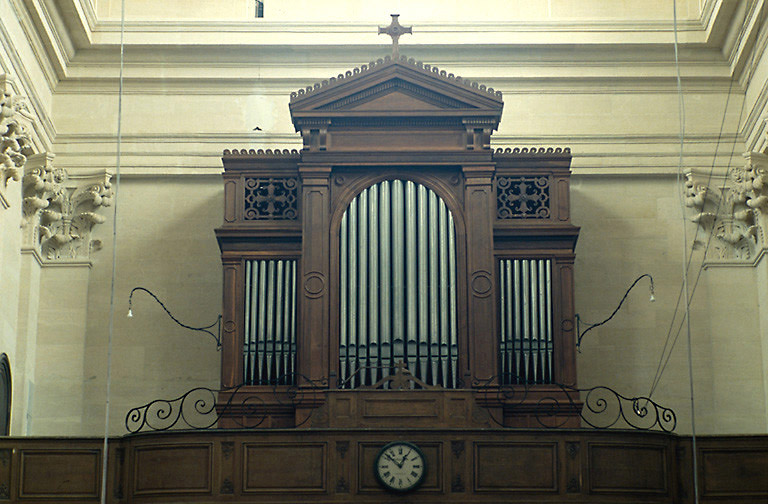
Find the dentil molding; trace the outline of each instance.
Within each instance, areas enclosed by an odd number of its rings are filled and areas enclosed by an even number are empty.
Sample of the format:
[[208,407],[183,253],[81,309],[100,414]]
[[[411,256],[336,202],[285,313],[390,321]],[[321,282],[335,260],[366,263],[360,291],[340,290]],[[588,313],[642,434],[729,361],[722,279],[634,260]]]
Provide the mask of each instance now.
[[743,153],[744,166],[729,169],[724,173],[712,173],[707,171],[694,169],[686,173],[685,201],[687,206],[695,211],[691,220],[700,226],[698,245],[706,246],[705,261],[706,265],[731,264],[755,265],[768,248],[768,155],[755,152]]

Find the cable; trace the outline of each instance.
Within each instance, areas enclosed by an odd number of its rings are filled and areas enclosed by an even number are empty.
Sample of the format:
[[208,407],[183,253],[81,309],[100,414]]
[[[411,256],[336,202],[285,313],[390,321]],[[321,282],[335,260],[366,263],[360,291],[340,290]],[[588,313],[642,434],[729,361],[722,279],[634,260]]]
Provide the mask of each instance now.
[[[668,352],[663,351],[654,381],[647,397],[651,397],[659,384],[665,370],[682,329],[684,322],[682,320],[678,326]],[[694,283],[690,293],[688,303],[690,304],[694,296],[702,274],[704,270],[704,266],[708,249],[714,236],[714,226],[709,235],[707,241]],[[730,172],[730,168],[726,172],[724,180],[724,184],[716,206],[716,212],[719,210],[721,202],[723,201],[725,189],[725,183]],[[731,165],[738,136],[734,136],[734,138],[728,163],[729,168]],[[671,337],[675,319],[673,315],[664,349],[666,349]],[[739,124],[743,116],[744,107],[746,102],[742,100],[742,104],[738,119]],[[678,304],[682,295],[682,284],[678,300]]]
[[[677,338],[676,335],[671,347],[669,344],[672,339],[673,330],[675,323],[683,292],[683,285],[681,284],[672,318],[667,333],[664,346],[661,355],[648,396],[651,397],[657,386],[666,365],[662,366],[666,355],[668,360],[667,348],[670,356]],[[720,144],[721,142],[729,104],[733,83],[731,78],[718,136],[716,141],[714,158],[707,177],[706,187],[709,187],[713,176]],[[708,237],[704,252],[705,257],[714,233],[714,226]],[[700,265],[697,281],[692,290],[687,303],[690,303],[694,294],[702,269]],[[718,198],[715,211],[717,213],[723,200],[722,191]],[[686,271],[689,271],[693,258],[693,253],[690,253],[686,266]],[[701,226],[697,226],[693,239],[691,243],[695,245]],[[736,136],[734,136],[734,143],[731,153],[731,157],[735,146],[735,142]],[[682,324],[678,328],[678,336]],[[744,103],[742,101],[742,112]]]
[[680,154],[678,164],[677,179],[680,190],[678,191],[681,210],[681,220],[683,231],[683,245],[681,249],[683,256],[682,266],[683,274],[683,286],[685,298],[685,318],[687,331],[688,349],[688,359],[690,394],[692,441],[692,467],[695,504],[699,504],[698,476],[695,419],[695,404],[693,366],[692,357],[692,343],[690,323],[690,308],[688,282],[688,258],[687,249],[688,245],[687,232],[687,224],[685,216],[685,206],[683,198],[682,183],[683,158],[684,154],[685,119],[685,104],[683,95],[679,60],[677,14],[676,12],[677,0],[673,0],[673,22],[675,63],[679,104],[680,136]]
[[112,261],[108,336],[106,382],[105,416],[102,460],[101,491],[100,500],[101,504],[106,504],[108,459],[111,384],[115,305],[116,279],[117,249],[118,191],[119,193],[121,170],[122,102],[123,94],[124,48],[125,16],[125,0],[121,0],[120,51],[120,60],[118,86],[118,99],[116,145],[116,172],[113,203],[114,205],[112,239]]
[[650,281],[650,300],[651,302],[655,301],[654,290],[654,284],[652,276],[649,274],[644,274],[635,279],[634,281],[626,291],[620,301],[618,305],[608,318],[598,323],[591,323],[585,322],[590,326],[582,332],[579,331],[580,321],[581,323],[581,317],[577,313],[575,317],[577,324],[577,333],[578,337],[576,345],[577,350],[580,352],[580,347],[582,339],[586,333],[595,328],[603,325],[611,320],[618,312],[631,291],[644,277],[648,277]]
[[[682,298],[683,286],[681,282],[681,287],[667,334],[664,347],[648,397],[652,396],[659,384],[675,346],[683,325],[684,321],[680,322],[675,333],[674,339],[672,339],[673,330],[680,302]],[[742,100],[737,122],[737,131],[733,138],[729,158],[720,193],[715,204],[715,215],[717,215],[725,198],[725,193],[737,142],[739,138],[738,131],[745,110],[746,100]],[[715,233],[714,225],[709,231],[706,243],[695,281],[688,298],[688,303],[691,303],[703,271],[708,251]],[[708,188],[713,175],[720,143],[722,138],[729,100],[733,84],[733,77],[730,82],[727,98],[713,160],[707,180]],[[746,80],[747,85],[751,80],[755,70],[753,65],[756,54],[753,52],[747,65],[749,69]],[[698,225],[692,244],[696,241],[700,228]],[[688,261],[688,270],[692,261],[692,253]],[[672,344],[668,345],[671,339]]]
[[[220,331],[221,315],[218,315],[217,320],[207,326],[193,327],[185,324],[178,320],[168,309],[165,305],[156,295],[146,288],[138,286],[140,287],[135,287],[130,291],[128,303],[129,308],[128,310],[127,317],[132,318],[132,298],[135,291],[143,291],[153,298],[163,309],[170,318],[178,325],[188,330],[204,332],[210,335],[216,341],[217,349],[221,349],[221,338]],[[218,336],[210,331],[210,329],[217,325]]]

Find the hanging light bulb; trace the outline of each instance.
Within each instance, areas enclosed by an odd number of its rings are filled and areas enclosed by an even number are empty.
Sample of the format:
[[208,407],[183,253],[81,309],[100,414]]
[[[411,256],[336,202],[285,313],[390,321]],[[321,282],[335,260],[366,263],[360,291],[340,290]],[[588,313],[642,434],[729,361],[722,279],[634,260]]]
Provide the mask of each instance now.
[[131,308],[130,307],[127,314],[127,318],[132,318],[133,316]]
[[654,293],[654,286],[653,281],[651,278],[650,291],[650,302],[655,302],[656,299]]

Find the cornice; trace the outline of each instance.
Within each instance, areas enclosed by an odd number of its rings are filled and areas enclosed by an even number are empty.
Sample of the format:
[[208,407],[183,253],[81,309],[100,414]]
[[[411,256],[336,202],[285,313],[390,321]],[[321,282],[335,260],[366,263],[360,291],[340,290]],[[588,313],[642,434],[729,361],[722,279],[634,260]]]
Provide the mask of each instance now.
[[[665,94],[676,93],[676,79],[672,76],[648,76],[639,67],[636,77],[598,76],[506,77],[487,77],[473,76],[467,80],[478,82],[508,95],[541,94],[573,95],[588,94]],[[169,78],[129,78],[124,80],[123,95],[197,95],[208,96],[212,94],[252,96],[271,96],[283,98],[289,95],[302,85],[312,81],[311,77],[306,79],[275,77],[253,78],[249,76],[238,78],[198,78],[191,71],[187,77]],[[61,83],[57,89],[56,94],[116,95],[118,91],[117,79],[112,77],[101,78],[69,79]],[[683,77],[682,82],[687,93],[706,94],[723,94],[733,90],[729,77],[711,76]],[[504,68],[499,68],[497,73],[504,73]]]
[[26,9],[35,28],[35,35],[40,39],[56,72],[58,78],[66,77],[67,68],[76,50],[65,23],[55,4],[45,0],[22,0]]
[[[759,54],[758,50],[758,37],[762,34],[765,39],[764,22],[768,6],[765,0],[758,0],[748,3],[747,12],[743,21],[740,26],[732,26],[732,30],[737,28],[738,32],[730,47],[723,47],[723,51],[731,68],[731,72],[736,79],[741,79],[743,72],[749,73],[755,58],[754,55]],[[765,47],[763,40],[762,46]]]
[[[127,48],[146,47],[155,52],[187,45],[198,48],[207,44],[245,48],[253,57],[253,49],[278,46],[310,46],[321,53],[324,46],[335,50],[339,45],[360,47],[371,55],[371,48],[382,48],[382,43],[376,32],[376,24],[365,22],[290,22],[262,20],[204,20],[164,21],[128,19],[125,24]],[[603,47],[609,45],[645,47],[651,45],[670,47],[670,34],[674,28],[671,20],[654,19],[640,20],[563,20],[549,21],[419,22],[419,42],[408,41],[404,48],[454,46],[465,47],[485,44],[498,47]],[[70,65],[77,63],[77,52],[84,50],[97,51],[114,48],[119,44],[121,23],[116,19],[99,19],[91,0],[9,0],[17,11],[25,10],[31,18],[25,30],[34,32],[41,40],[47,55],[58,79],[66,79]],[[718,47],[722,44],[724,24],[728,24],[733,13],[735,0],[706,0],[697,19],[680,19],[677,28],[683,46]],[[762,10],[763,0],[756,2]]]
[[0,61],[4,54],[8,59],[9,68],[15,79],[14,91],[19,95],[24,97],[34,112],[35,120],[29,125],[35,133],[33,139],[36,149],[41,151],[48,150],[56,134],[55,127],[43,103],[38,89],[41,85],[46,86],[51,90],[56,82],[56,76],[48,60],[40,54],[43,50],[38,41],[31,37],[29,29],[24,27],[24,22],[20,21],[28,42],[46,79],[44,83],[39,82],[31,77],[27,69],[31,64],[22,60],[19,51],[4,24],[0,22],[0,45],[2,49],[0,53]]
[[[69,37],[62,23],[54,23],[46,6],[41,0],[7,0],[14,10],[16,20],[22,28],[29,46],[34,53],[37,64],[43,71],[49,87],[53,90],[58,80],[66,76],[66,68],[70,61],[69,55],[74,55],[74,50],[68,55],[61,51],[60,41]],[[20,41],[11,38],[10,42],[15,45]]]

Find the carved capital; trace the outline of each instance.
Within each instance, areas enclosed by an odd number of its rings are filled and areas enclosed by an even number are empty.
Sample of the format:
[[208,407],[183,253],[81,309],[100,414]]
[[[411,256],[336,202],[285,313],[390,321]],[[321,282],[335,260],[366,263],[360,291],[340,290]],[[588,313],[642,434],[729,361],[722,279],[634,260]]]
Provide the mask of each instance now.
[[31,116],[23,99],[13,93],[8,77],[4,74],[0,74],[0,202],[7,202],[3,193],[7,187],[9,180],[20,181],[27,156],[33,153],[27,126],[31,121]]
[[36,250],[45,261],[76,260],[89,259],[91,251],[101,249],[101,241],[92,239],[91,234],[94,225],[104,222],[106,218],[98,212],[101,208],[110,206],[113,195],[109,174],[92,175],[83,177],[70,177],[67,172],[54,166],[54,155],[47,153],[30,156],[23,178],[23,218],[22,222],[24,241],[24,247]]
[[707,246],[705,259],[709,264],[724,263],[737,263],[752,264],[759,255],[759,250],[768,248],[768,156],[764,154],[748,152],[743,155],[745,159],[745,166],[733,168],[725,172],[713,173],[702,170],[692,170],[686,174],[685,204],[696,211],[690,219],[702,228],[697,241],[699,246]]

